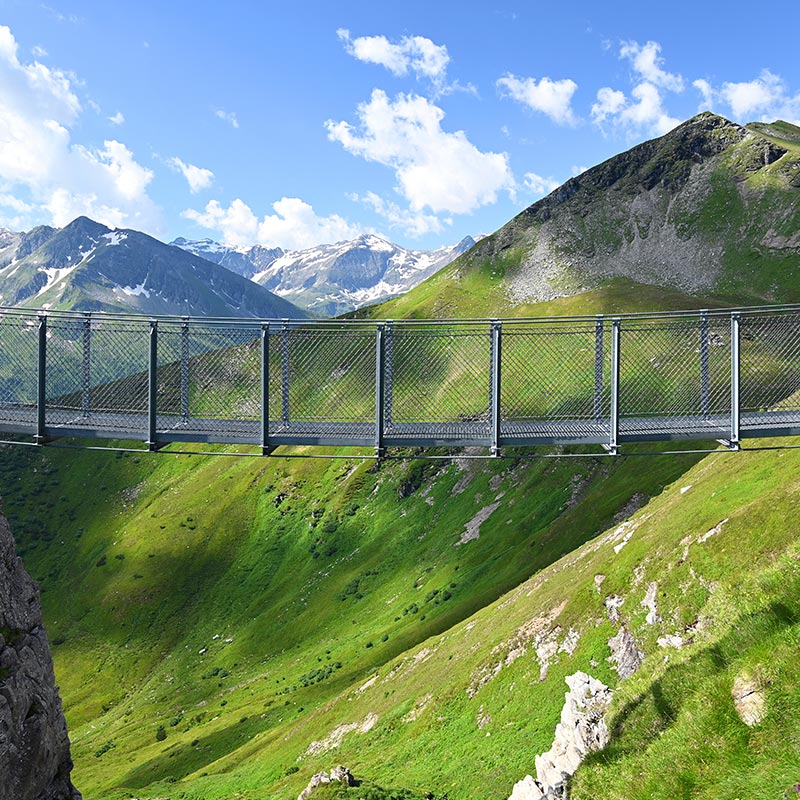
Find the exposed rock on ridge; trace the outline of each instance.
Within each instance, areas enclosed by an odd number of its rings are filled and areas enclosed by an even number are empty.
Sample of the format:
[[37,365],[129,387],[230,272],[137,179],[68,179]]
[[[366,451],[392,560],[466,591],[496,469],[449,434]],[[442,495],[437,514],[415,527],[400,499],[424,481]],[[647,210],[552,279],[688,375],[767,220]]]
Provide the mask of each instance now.
[[598,680],[583,672],[578,672],[565,678],[570,691],[566,693],[560,721],[556,728],[553,744],[549,751],[535,757],[537,779],[529,775],[515,785],[509,800],[564,800],[567,796],[567,783],[587,754],[602,749],[608,743],[609,735],[605,720],[605,714],[612,698],[612,691]]
[[52,660],[43,624],[38,589],[15,552],[14,542],[6,520],[0,515],[0,796],[5,800],[80,800],[81,796],[69,781],[72,767],[66,723],[54,677]]

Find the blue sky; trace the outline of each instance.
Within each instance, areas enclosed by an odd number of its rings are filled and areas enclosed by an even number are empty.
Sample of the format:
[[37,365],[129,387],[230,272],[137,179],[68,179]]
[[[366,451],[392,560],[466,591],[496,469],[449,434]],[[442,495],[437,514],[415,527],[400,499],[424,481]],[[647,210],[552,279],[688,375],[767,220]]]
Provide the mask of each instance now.
[[708,108],[740,122],[779,117],[800,123],[800,61],[797,57],[798,2],[778,2],[762,8],[730,2],[612,3],[492,2],[241,2],[108,2],[0,0],[0,226],[23,230],[40,223],[62,225],[82,213],[114,226],[139,228],[168,241],[179,235],[295,249],[373,231],[409,247],[430,248],[494,229],[571,176]]

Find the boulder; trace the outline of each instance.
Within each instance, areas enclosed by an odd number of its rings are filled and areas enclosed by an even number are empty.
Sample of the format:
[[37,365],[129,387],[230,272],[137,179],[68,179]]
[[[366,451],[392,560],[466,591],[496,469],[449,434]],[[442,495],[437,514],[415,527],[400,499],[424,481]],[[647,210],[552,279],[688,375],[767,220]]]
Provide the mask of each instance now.
[[308,784],[298,797],[298,800],[306,800],[311,796],[315,789],[324,784],[340,783],[346,786],[355,786],[355,780],[349,769],[345,766],[339,765],[330,771],[330,773],[323,771],[312,776]]

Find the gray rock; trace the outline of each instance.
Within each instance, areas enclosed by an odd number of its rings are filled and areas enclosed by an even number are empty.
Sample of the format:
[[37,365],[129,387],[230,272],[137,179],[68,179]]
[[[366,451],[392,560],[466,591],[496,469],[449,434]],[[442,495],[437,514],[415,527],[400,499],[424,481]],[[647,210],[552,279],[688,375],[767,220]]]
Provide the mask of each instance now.
[[608,645],[611,650],[611,655],[607,660],[612,663],[621,678],[627,678],[637,670],[643,661],[644,655],[638,648],[634,638],[626,626],[622,626],[616,635],[608,640]]
[[5,800],[80,800],[81,796],[71,783],[70,774],[72,767],[66,723],[54,677],[53,664],[43,623],[38,590],[15,552],[14,542],[7,521],[0,515],[0,796]]
[[319,786],[327,784],[338,783],[347,786],[355,786],[355,780],[349,769],[345,766],[339,765],[330,771],[330,773],[324,771],[313,775],[305,789],[298,795],[298,800],[307,800]]
[[536,779],[529,775],[515,785],[509,800],[567,800],[567,782],[588,753],[600,750],[608,744],[609,736],[605,716],[612,697],[612,691],[598,680],[582,671],[565,678],[570,691],[566,693],[560,721],[556,727],[553,745],[548,752],[535,756]]
[[733,700],[736,711],[740,718],[746,725],[751,727],[760,723],[766,714],[766,701],[762,685],[759,680],[748,674],[743,674],[736,677],[732,691]]

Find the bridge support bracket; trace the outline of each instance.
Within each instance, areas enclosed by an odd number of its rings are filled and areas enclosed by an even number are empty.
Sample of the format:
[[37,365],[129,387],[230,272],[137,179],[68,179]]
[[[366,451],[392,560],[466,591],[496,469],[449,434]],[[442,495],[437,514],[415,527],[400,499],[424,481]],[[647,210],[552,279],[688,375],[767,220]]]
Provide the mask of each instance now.
[[501,455],[501,448],[497,445],[492,445],[490,448],[490,453],[491,457],[495,458],[499,458]]
[[277,446],[261,446],[261,456],[270,456],[277,448]]
[[162,449],[167,446],[168,442],[158,441],[146,441],[147,448],[149,452],[156,452]]
[[616,456],[620,454],[620,447],[616,444],[612,445],[608,444],[602,444],[603,449],[610,455]]
[[715,440],[733,452],[737,452],[741,451],[741,441],[734,441],[726,439],[718,439]]
[[374,455],[375,459],[379,462],[386,458],[387,452],[387,448],[383,446],[379,446],[374,448]]

